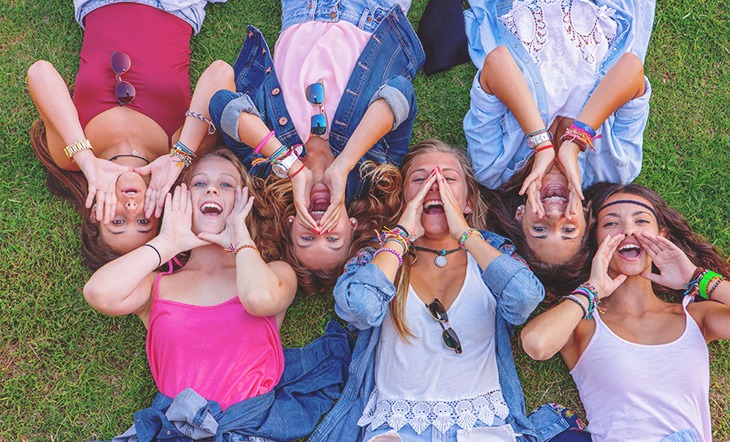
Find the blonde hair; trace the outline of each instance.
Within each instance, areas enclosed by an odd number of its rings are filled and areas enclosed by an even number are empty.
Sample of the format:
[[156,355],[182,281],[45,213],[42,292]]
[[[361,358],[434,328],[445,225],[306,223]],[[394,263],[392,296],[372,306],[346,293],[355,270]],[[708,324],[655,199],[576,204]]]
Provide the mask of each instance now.
[[[467,200],[470,204],[472,211],[464,216],[469,226],[481,230],[486,230],[486,216],[488,209],[486,204],[480,197],[479,186],[470,163],[463,149],[453,147],[443,142],[433,139],[427,139],[415,145],[404,158],[401,169],[401,173],[404,181],[410,168],[415,160],[422,155],[433,153],[444,153],[452,155],[457,161],[464,172],[467,189]],[[412,249],[403,260],[403,264],[396,276],[396,295],[390,302],[390,314],[395,329],[399,336],[405,341],[415,336],[408,327],[405,312],[406,303],[410,281],[410,271],[416,257]]]

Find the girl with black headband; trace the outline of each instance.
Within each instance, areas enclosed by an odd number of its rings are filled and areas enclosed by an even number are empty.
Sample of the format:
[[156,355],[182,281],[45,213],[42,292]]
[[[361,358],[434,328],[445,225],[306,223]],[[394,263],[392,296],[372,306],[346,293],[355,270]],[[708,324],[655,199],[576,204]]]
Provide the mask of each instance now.
[[[728,265],[708,243],[691,230],[686,220],[675,210],[667,206],[658,194],[644,186],[601,183],[592,188],[595,224],[592,235],[597,247],[588,281],[563,298],[563,302],[529,322],[522,331],[523,348],[534,359],[545,360],[560,352],[577,386],[586,411],[593,440],[691,441],[712,439],[709,399],[709,357],[706,343],[720,339],[730,339],[730,285],[725,278],[730,275]],[[685,294],[682,304],[666,302],[655,293]],[[692,302],[704,299],[711,302]]]

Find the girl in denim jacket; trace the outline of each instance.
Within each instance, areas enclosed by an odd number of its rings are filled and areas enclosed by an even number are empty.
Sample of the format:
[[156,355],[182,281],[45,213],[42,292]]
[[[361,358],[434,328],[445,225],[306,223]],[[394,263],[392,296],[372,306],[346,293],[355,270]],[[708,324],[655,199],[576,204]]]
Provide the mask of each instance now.
[[471,107],[464,120],[469,152],[479,182],[497,193],[490,204],[499,214],[505,233],[514,240],[520,252],[543,282],[550,282],[554,287],[545,287],[550,291],[575,284],[565,275],[576,276],[574,270],[587,261],[587,213],[582,212],[582,188],[599,181],[629,183],[640,173],[642,158],[643,132],[647,122],[651,89],[642,69],[654,18],[654,2],[627,0],[574,0],[559,2],[532,0],[526,2],[473,0],[467,15],[467,31],[473,61],[480,70],[473,81]]
[[413,147],[404,160],[404,207],[396,228],[381,234],[380,244],[363,249],[347,265],[335,288],[336,313],[358,331],[358,340],[343,397],[315,431],[309,440],[402,440],[406,441],[435,440],[545,440],[568,428],[553,408],[545,407],[527,418],[521,389],[511,352],[510,329],[522,323],[542,299],[544,292],[540,283],[514,253],[514,248],[503,238],[484,230],[483,215],[487,206],[479,199],[476,181],[463,153],[435,140],[427,140]]
[[366,241],[374,229],[379,229],[395,211],[393,188],[398,166],[408,149],[416,108],[415,95],[411,81],[424,61],[423,49],[405,14],[410,2],[365,0],[312,2],[282,1],[282,28],[273,54],[259,30],[250,26],[235,66],[235,90],[221,90],[211,100],[210,111],[225,140],[255,177],[268,178],[270,203],[278,207],[277,241],[281,244],[281,251],[296,270],[301,286],[307,291],[319,291],[333,285],[346,259]]

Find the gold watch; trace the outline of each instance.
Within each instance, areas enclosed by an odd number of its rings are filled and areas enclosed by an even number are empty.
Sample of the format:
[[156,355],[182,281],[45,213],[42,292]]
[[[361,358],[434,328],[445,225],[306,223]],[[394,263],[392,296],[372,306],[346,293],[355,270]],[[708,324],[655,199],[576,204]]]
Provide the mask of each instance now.
[[93,147],[88,139],[84,139],[69,145],[64,148],[65,154],[66,152],[67,157],[73,160],[73,155],[83,150],[89,149],[93,151]]

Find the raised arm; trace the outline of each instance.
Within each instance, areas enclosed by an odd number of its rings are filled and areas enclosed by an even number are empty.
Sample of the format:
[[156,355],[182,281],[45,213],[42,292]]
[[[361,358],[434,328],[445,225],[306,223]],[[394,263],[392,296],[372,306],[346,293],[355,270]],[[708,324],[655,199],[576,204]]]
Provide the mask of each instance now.
[[[583,293],[574,292],[575,299],[564,298],[561,303],[529,321],[522,330],[521,335],[523,348],[530,357],[537,360],[547,360],[560,351],[567,366],[571,370],[577,361],[581,353],[580,342],[586,342],[586,333],[592,333],[592,327],[583,319],[587,316],[584,308],[590,305],[590,299]],[[618,235],[613,237],[609,235],[601,244],[593,260],[591,275],[588,282],[597,290],[599,299],[609,296],[626,278],[624,274],[612,279],[607,273],[608,265],[615,250],[625,235]]]
[[96,220],[108,223],[114,218],[116,207],[115,180],[122,173],[130,169],[96,157],[91,148],[85,148],[74,153],[71,158],[67,158],[64,148],[78,143],[82,147],[91,147],[85,135],[76,109],[64,80],[50,62],[41,60],[34,63],[28,70],[28,85],[31,97],[46,127],[46,136],[50,155],[57,166],[64,170],[75,171],[81,170],[87,179],[88,192],[85,204],[87,208],[91,207],[96,197]]
[[247,312],[255,316],[276,316],[280,324],[287,309],[293,300],[297,287],[296,275],[290,265],[282,261],[266,263],[260,255],[246,225],[245,221],[254,204],[254,196],[249,197],[247,188],[236,188],[236,194],[235,205],[226,220],[226,228],[220,234],[200,233],[200,238],[227,249],[233,246],[236,263],[236,284],[238,296]]
[[83,288],[85,300],[94,308],[102,313],[115,316],[137,313],[146,324],[147,307],[156,273],[154,272],[162,263],[167,262],[179,253],[207,244],[191,232],[192,206],[185,184],[177,188],[174,195],[167,194],[164,216],[160,234],[148,243],[108,263],[95,272]]

